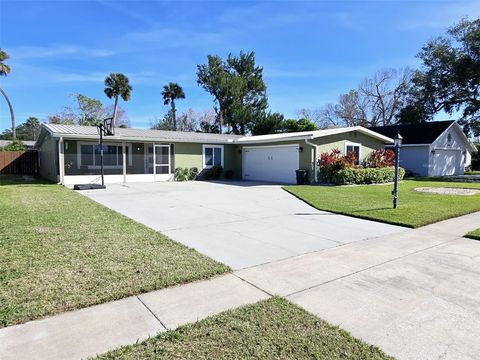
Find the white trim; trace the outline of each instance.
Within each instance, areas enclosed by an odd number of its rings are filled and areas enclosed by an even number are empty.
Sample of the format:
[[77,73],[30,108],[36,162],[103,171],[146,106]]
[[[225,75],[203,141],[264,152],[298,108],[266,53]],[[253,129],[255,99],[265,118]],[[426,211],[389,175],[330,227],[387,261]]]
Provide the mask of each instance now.
[[311,146],[313,150],[313,166],[314,174],[313,183],[317,183],[318,181],[318,175],[317,156],[318,149],[317,144],[310,142],[310,140],[306,139],[305,138],[305,142],[306,144]]
[[[400,147],[400,148],[409,147],[428,147],[432,144],[402,144]],[[385,145],[385,147],[393,148],[396,146],[393,144],[387,144],[389,145]]]
[[64,139],[61,137],[58,142],[59,171],[59,175],[60,181],[61,184],[65,184],[65,172],[64,153]]
[[431,148],[431,151],[441,150],[450,151],[462,151],[465,149],[459,148],[443,148],[437,147],[435,148]]
[[[172,174],[171,167],[171,144],[155,144],[154,142],[153,147],[153,172],[155,180],[156,181],[169,181],[166,179],[169,179],[173,173]],[[156,150],[157,146],[158,148],[162,147],[166,147],[168,150],[168,164],[157,164],[156,161]],[[161,167],[165,167],[168,166],[168,173],[166,174],[156,174],[157,166]]]
[[[77,169],[81,169],[81,145],[99,146],[99,142],[93,142],[77,141]],[[129,148],[128,161],[128,166],[132,166],[132,158],[133,156],[132,143],[125,143],[126,148]],[[122,169],[124,165],[104,165],[104,169]],[[108,142],[104,142],[103,145],[106,146],[113,146],[122,147],[123,143]],[[100,169],[102,165],[87,165],[87,169]],[[94,147],[93,156],[93,161],[95,164],[95,149]],[[73,139],[69,141],[74,141]],[[123,159],[123,154],[122,157]]]
[[271,145],[253,146],[243,146],[243,149],[263,148],[281,147],[295,147],[299,148],[300,146],[300,144],[285,144],[283,145]]
[[[220,148],[221,150],[221,166],[224,167],[224,145],[212,144],[203,144],[202,149],[202,169],[208,168],[212,168],[214,165],[206,165],[205,162],[205,149],[208,148]],[[214,158],[214,152],[213,150],[212,155]]]
[[[122,142],[122,168],[123,182],[126,183],[127,166],[126,161],[127,163],[126,156],[126,148],[127,150],[126,143],[124,142]],[[131,152],[133,152],[133,147],[130,147]]]
[[245,137],[237,139],[236,142],[240,144],[247,143],[279,142],[285,141],[311,139],[357,131],[358,132],[378,139],[385,143],[393,143],[394,140],[381,134],[360,126],[356,126],[352,127],[334,128],[330,129],[320,130],[302,132],[298,132],[275,134],[252,136]]
[[359,153],[357,161],[359,165],[360,163],[361,165],[362,157],[362,145],[361,143],[357,143],[348,141],[345,141],[344,154],[345,155],[347,155],[347,148],[348,146],[352,146],[355,147],[355,146],[359,147]]
[[[135,182],[143,182],[166,181],[173,181],[173,174],[164,174],[161,179],[155,179],[153,174],[126,174],[126,183]],[[66,175],[64,181],[64,185],[72,185],[80,183],[101,183],[101,175]],[[123,183],[123,175],[119,174],[112,174],[108,175],[104,175],[104,180],[106,184],[119,183]]]

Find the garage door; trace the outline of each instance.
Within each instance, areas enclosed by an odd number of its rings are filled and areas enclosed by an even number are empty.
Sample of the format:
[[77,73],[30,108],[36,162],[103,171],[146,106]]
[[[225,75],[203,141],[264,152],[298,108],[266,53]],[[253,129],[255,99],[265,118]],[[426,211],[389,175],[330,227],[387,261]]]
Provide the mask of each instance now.
[[462,170],[463,165],[462,158],[462,153],[460,149],[435,149],[435,153],[433,155],[433,161],[432,165],[433,167],[431,175],[436,176],[458,175],[463,173]]
[[299,145],[289,145],[287,146],[274,146],[252,147],[245,147],[243,150],[243,176],[244,180],[250,180],[283,183],[296,183],[296,177],[295,171],[299,168]]

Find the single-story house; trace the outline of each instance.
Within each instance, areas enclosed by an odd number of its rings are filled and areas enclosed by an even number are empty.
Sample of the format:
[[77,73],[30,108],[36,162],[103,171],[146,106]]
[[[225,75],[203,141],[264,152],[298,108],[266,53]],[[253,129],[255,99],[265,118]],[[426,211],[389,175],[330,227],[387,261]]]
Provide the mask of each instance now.
[[[465,168],[471,164],[471,154],[477,151],[475,146],[465,135],[460,125],[455,121],[435,121],[426,123],[382,126],[369,128],[371,130],[389,137],[394,138],[398,132],[404,138],[400,152],[400,165],[413,175],[422,176],[438,176],[459,175],[464,174]],[[387,145],[388,148],[393,145]]]
[[[243,136],[235,135],[125,128],[115,128],[115,135],[104,137],[104,170],[106,183],[127,182],[169,181],[174,179],[174,170],[179,167],[186,168],[196,167],[201,171],[220,164],[226,171],[231,170],[235,179],[288,183],[295,183],[296,177],[295,170],[300,169],[308,170],[312,181],[317,178],[316,160],[321,153],[337,148],[343,153],[352,151],[358,154],[359,162],[373,151],[393,142],[391,138],[362,127],[353,127],[301,132],[254,136]],[[100,155],[99,138],[96,127],[52,124],[43,124],[36,144],[39,154],[39,170],[42,177],[67,185],[100,182]]]

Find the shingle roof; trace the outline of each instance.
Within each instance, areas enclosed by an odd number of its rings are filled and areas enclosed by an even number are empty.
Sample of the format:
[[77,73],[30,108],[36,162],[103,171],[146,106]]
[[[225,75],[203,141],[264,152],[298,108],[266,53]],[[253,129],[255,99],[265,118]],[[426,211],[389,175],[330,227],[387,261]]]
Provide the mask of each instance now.
[[[204,142],[229,143],[243,136],[235,135],[190,132],[172,131],[168,131],[145,129],[121,128],[116,128],[114,136],[108,137],[111,139],[136,141],[135,140],[143,141],[145,140],[162,141],[193,142]],[[86,138],[98,138],[97,128],[93,126],[65,125],[59,124],[46,124],[44,125],[54,136],[58,136],[69,137],[67,136]]]
[[431,144],[456,121],[451,120],[449,121],[435,121],[417,124],[393,125],[373,127],[369,128],[369,129],[389,137],[394,138],[399,132],[403,138],[403,144]]

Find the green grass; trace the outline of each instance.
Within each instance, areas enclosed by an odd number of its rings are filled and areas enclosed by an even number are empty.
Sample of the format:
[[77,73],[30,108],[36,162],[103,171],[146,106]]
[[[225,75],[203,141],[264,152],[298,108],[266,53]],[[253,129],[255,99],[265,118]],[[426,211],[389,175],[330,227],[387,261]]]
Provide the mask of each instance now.
[[410,227],[417,227],[480,210],[480,194],[469,196],[459,196],[420,193],[412,190],[418,187],[448,187],[480,189],[480,183],[472,183],[443,181],[429,181],[405,180],[399,184],[399,204],[397,209],[392,209],[392,185],[340,186],[286,186],[286,190],[301,199],[318,209],[368,219],[400,225]]
[[477,229],[473,231],[468,233],[466,236],[467,237],[478,240],[480,240],[480,228],[478,229]]
[[472,170],[474,171],[469,171],[465,172],[465,175],[480,175],[480,170]]
[[342,330],[327,323],[285,300],[277,297],[255,304],[222,313],[190,325],[185,325],[173,331],[169,331],[141,343],[120,348],[100,356],[98,359],[261,359],[363,359],[392,359],[377,348],[366,344]]
[[0,327],[10,325],[45,316],[109,301],[152,290],[205,278],[229,271],[228,267],[174,241],[73,191],[57,185],[36,182],[30,183],[7,177],[0,177]]

